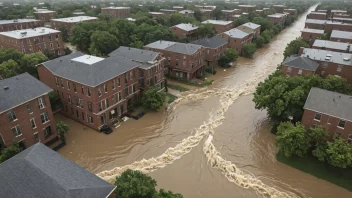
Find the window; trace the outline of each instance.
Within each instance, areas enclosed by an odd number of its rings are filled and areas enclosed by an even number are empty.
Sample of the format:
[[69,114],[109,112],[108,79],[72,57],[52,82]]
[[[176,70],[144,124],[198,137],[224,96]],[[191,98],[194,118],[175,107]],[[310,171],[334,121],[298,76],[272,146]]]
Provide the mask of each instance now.
[[17,137],[21,135],[22,135],[20,128],[20,127],[21,126],[17,125],[11,129],[13,133],[14,136]]
[[334,138],[340,138],[342,134],[341,132],[336,131],[334,135]]
[[131,70],[130,75],[130,80],[134,79],[133,78],[133,72]]
[[117,84],[119,88],[120,86],[120,77],[117,78]]
[[90,102],[88,102],[88,109],[91,113],[92,111],[92,103]]
[[337,70],[337,72],[341,72],[343,67],[342,65],[338,65]]
[[102,108],[102,105],[100,101],[98,104],[98,110],[100,111],[104,110]]
[[70,90],[70,88],[69,81],[67,81],[66,85],[67,83],[67,89]]
[[128,87],[126,87],[125,90],[125,96],[128,96]]
[[35,142],[39,142],[39,139],[38,132],[36,132],[32,135],[34,135],[34,138]]
[[317,113],[316,112],[314,119],[315,120],[320,121],[321,119],[321,114]]
[[36,126],[35,119],[33,118],[31,119],[30,120],[30,124],[31,122],[32,129],[36,128]]
[[288,67],[287,70],[288,74],[289,73],[292,71],[292,67]]
[[51,42],[50,44],[50,48],[53,48],[53,44]]
[[77,93],[76,85],[77,84],[73,83],[74,92]]
[[83,111],[82,114],[82,120],[85,120],[84,113]]
[[71,113],[74,114],[74,110],[71,106]]
[[28,103],[26,104],[27,112],[31,114],[33,112],[31,108],[31,105]]
[[52,135],[51,127],[49,126],[47,127],[43,130],[45,138],[47,139],[48,138]]
[[84,94],[84,87],[82,85],[81,90],[82,94]]
[[41,119],[42,123],[45,123],[49,121],[48,113],[46,112],[45,112],[41,114]]
[[70,103],[72,103],[71,97],[72,96],[68,95],[68,103],[72,104]]
[[17,118],[14,110],[9,110],[11,111],[7,112],[7,114],[9,121],[12,121],[10,122],[17,120]]
[[83,108],[83,103],[82,99],[79,99],[79,107],[82,108]]
[[91,96],[91,92],[89,87],[87,87],[87,95],[90,96]]
[[79,98],[75,98],[77,108],[78,107],[80,107],[79,102]]
[[109,106],[109,100],[107,99],[106,98],[105,103],[106,108],[109,108],[110,104]]
[[102,95],[102,93],[100,87],[98,87],[98,96],[101,97]]
[[298,74],[301,75],[302,73],[302,69],[299,69]]
[[116,93],[118,94],[118,100],[119,102],[122,98],[121,97],[121,92]]
[[55,78],[56,86],[59,86],[58,78],[56,76]]
[[76,110],[76,114],[77,118],[79,118],[79,114],[78,110]]
[[42,97],[38,98],[38,100],[39,108],[42,109],[45,107],[45,103],[43,97]]
[[113,80],[112,83],[112,90],[116,89],[115,88],[115,80]]
[[61,78],[61,87],[64,88],[63,78],[62,80]]
[[340,120],[338,124],[339,129],[340,128],[344,128],[345,127],[346,121],[342,120]]
[[125,84],[127,84],[128,80],[128,76],[126,72],[124,76],[125,77],[124,81],[125,79]]
[[107,85],[106,84],[102,85],[104,86],[104,90],[106,94],[108,90],[107,89]]
[[324,62],[323,64],[323,68],[326,69],[328,67],[328,63]]
[[91,116],[87,115],[88,122],[93,124],[93,118]]

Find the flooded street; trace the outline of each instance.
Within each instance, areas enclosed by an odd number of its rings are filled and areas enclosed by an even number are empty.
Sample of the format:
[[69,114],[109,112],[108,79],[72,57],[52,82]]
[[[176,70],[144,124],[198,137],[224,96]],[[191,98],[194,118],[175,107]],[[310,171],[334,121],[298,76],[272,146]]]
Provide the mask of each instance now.
[[[277,151],[265,111],[256,110],[252,101],[252,95],[256,85],[276,69],[277,65],[283,61],[283,52],[287,43],[300,36],[300,32],[304,27],[306,12],[290,27],[284,30],[265,47],[257,51],[253,59],[247,59],[241,58],[237,61],[236,68],[232,68],[225,72],[221,71],[215,76],[216,80],[212,86],[183,94],[179,102],[168,109],[160,112],[151,112],[138,121],[131,119],[124,123],[110,135],[101,134],[60,115],[56,115],[56,120],[64,120],[71,127],[67,139],[68,144],[58,152],[92,172],[98,174],[105,179],[110,180],[126,168],[141,170],[156,179],[159,187],[183,194],[185,198],[198,198],[259,197],[263,195],[277,197],[352,197],[352,193],[342,188],[277,162],[275,155]],[[309,12],[315,8],[310,8]]]

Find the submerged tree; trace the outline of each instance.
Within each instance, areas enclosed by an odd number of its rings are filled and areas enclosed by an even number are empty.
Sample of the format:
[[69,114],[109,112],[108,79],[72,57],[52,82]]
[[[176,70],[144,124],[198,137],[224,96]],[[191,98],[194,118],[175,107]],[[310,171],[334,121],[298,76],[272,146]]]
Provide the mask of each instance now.
[[149,108],[156,111],[160,109],[164,104],[166,97],[165,93],[154,87],[152,87],[146,90],[144,95],[142,99],[142,104],[148,108]]

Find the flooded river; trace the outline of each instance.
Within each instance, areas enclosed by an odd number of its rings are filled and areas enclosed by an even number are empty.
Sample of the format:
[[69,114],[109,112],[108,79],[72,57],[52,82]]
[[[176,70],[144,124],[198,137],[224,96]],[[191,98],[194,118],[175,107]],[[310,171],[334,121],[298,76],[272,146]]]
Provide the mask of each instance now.
[[300,32],[304,27],[306,12],[290,27],[281,32],[269,45],[257,51],[253,59],[239,59],[235,68],[220,72],[215,77],[217,81],[210,87],[183,94],[178,103],[173,105],[167,110],[149,113],[140,120],[129,120],[116,129],[109,135],[101,134],[64,117],[58,115],[56,120],[64,120],[70,125],[71,129],[67,137],[68,145],[59,150],[59,153],[105,179],[111,181],[125,169],[130,168],[143,171],[157,180],[159,187],[183,194],[185,198],[261,197],[263,195],[269,197],[352,197],[352,193],[344,189],[278,162],[275,156],[277,149],[274,143],[274,137],[270,132],[266,112],[256,110],[252,101],[255,86],[273,72],[283,59],[282,54],[287,43],[300,36]]

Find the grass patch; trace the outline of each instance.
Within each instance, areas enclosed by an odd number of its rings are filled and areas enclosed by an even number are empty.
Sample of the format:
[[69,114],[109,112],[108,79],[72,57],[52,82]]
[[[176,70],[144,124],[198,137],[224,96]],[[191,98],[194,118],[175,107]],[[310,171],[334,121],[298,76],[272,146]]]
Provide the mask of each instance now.
[[283,153],[279,152],[276,156],[278,161],[292,167],[314,176],[320,179],[322,179],[341,187],[346,189],[352,192],[352,169],[350,168],[345,169],[341,168],[334,167],[324,162],[318,161],[314,156],[310,155],[303,157],[292,156],[291,158],[286,158]]
[[174,95],[167,92],[166,91],[167,100],[168,104],[170,104],[175,101],[178,97]]
[[187,91],[190,90],[186,88],[179,85],[171,84],[166,85],[169,87],[167,88],[169,88],[180,91],[181,92]]

